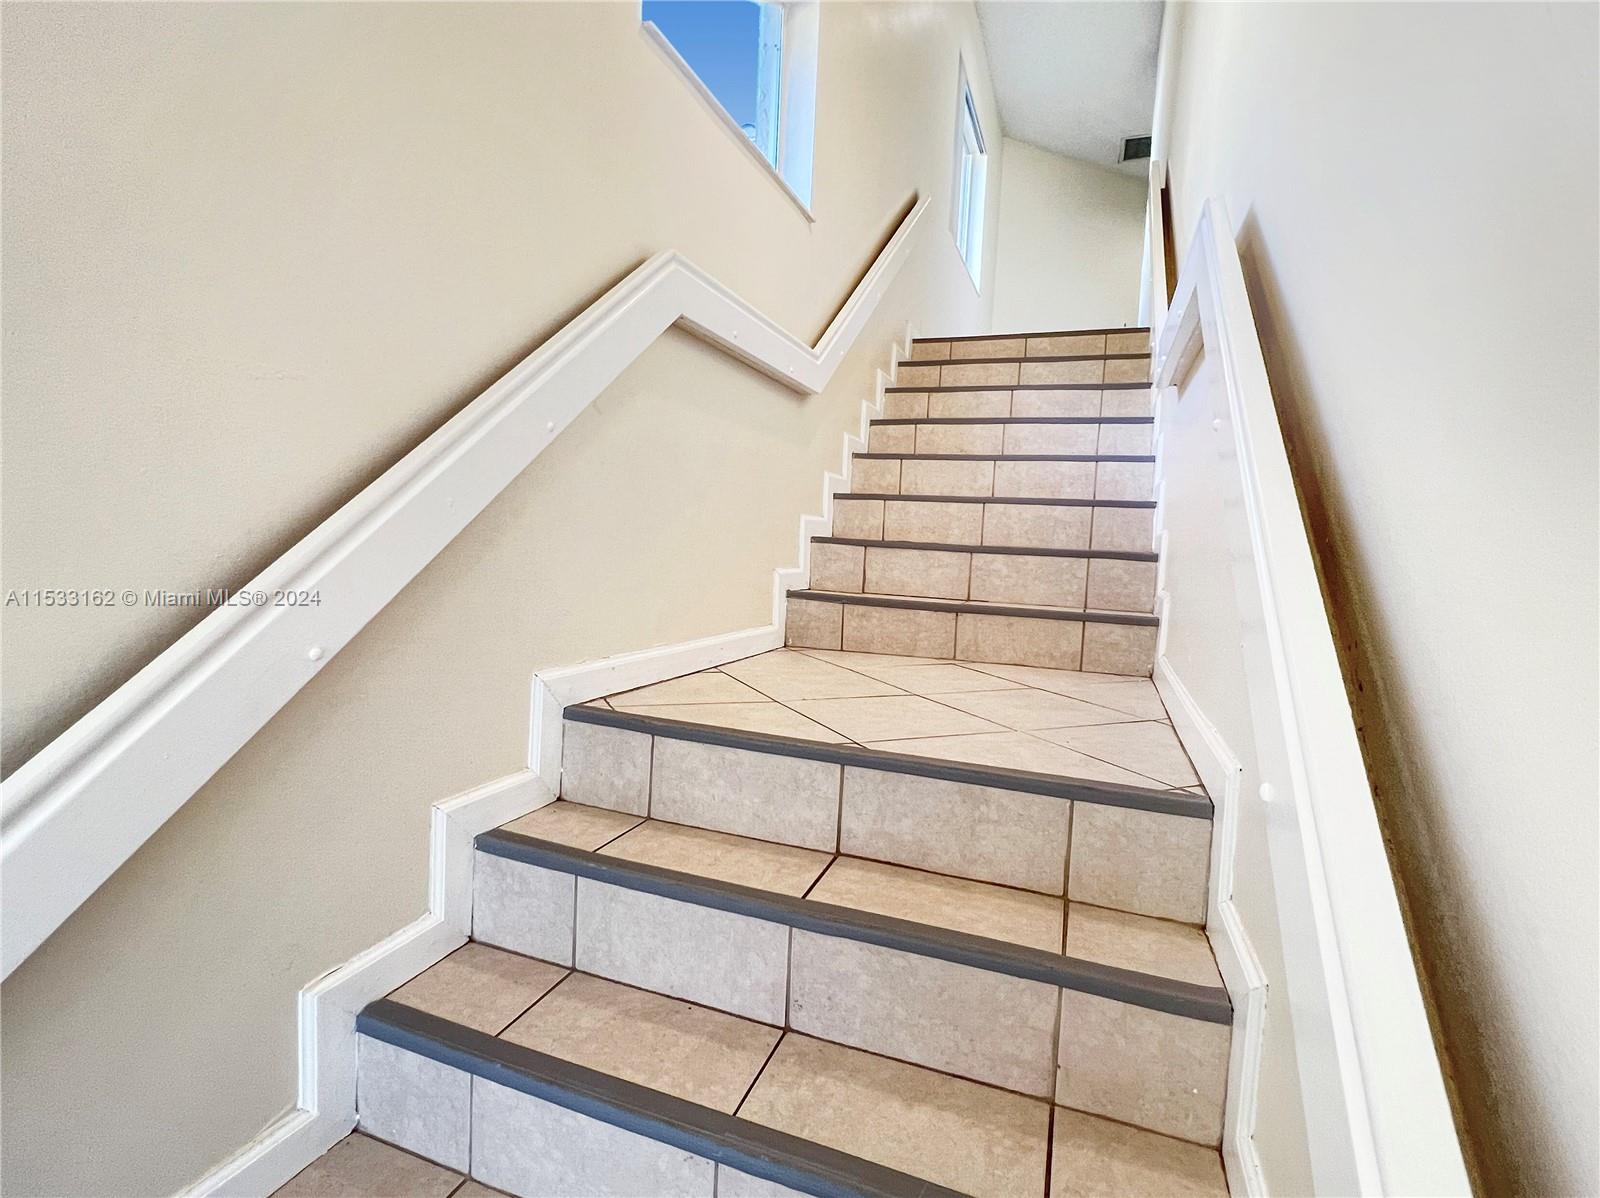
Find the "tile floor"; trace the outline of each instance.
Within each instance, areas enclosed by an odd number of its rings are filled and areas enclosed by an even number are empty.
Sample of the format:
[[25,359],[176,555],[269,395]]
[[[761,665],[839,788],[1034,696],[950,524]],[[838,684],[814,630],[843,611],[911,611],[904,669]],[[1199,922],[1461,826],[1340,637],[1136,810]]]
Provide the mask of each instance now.
[[1145,678],[1023,666],[971,663],[833,650],[782,649],[596,701],[614,709],[686,722],[1005,767],[1150,788],[1204,792],[1153,684]]
[[[1226,1198],[1220,1157],[1214,1151],[973,1082],[470,943],[391,996],[435,1015],[476,1025],[515,1042],[984,1198],[1034,1194],[1050,1198],[1130,1192]],[[348,1137],[282,1187],[274,1198],[417,1196],[421,1198],[486,1198],[499,1192],[359,1132]]]

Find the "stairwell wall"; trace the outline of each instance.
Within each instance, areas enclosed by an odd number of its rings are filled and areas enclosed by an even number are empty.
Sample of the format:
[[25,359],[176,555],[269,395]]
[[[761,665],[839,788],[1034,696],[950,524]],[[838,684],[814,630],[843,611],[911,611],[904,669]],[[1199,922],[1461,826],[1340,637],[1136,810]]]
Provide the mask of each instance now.
[[[1271,379],[1313,539],[1386,835],[1479,1190],[1497,1195],[1600,1192],[1596,1150],[1596,820],[1597,386],[1597,145],[1596,8],[1592,5],[1171,5],[1160,78],[1155,154],[1169,163],[1180,263],[1205,198],[1223,196],[1236,230]],[[1292,1160],[1276,1160],[1265,1121],[1257,1132],[1269,1189],[1292,1192],[1301,1176]],[[1246,786],[1239,871],[1242,905],[1263,880],[1249,878],[1249,828],[1266,818]],[[1226,693],[1225,661],[1193,652],[1191,690]]]
[[[971,5],[831,4],[821,11],[813,223],[807,221],[640,35],[637,4],[7,6],[4,10],[4,522],[2,589],[93,586],[180,591],[239,586],[650,252],[675,248],[801,337],[815,339],[918,193],[934,197],[912,257],[826,393],[805,400],[676,330],[657,343],[4,984],[1,1183],[8,1193],[171,1193],[233,1151],[294,1103],[296,990],[425,910],[428,804],[523,766],[532,670],[767,623],[773,567],[794,561],[797,515],[819,509],[819,486],[904,323],[961,333],[987,330],[993,274],[975,291],[947,229],[958,54],[987,122],[998,128],[981,37]],[[4,611],[6,768],[14,768],[199,619],[204,610],[139,606]]]

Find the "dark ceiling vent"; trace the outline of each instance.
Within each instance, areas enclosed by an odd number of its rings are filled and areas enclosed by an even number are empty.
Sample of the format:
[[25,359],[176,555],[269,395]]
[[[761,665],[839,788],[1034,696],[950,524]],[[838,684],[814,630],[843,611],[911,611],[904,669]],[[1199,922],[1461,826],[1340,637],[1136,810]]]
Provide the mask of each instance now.
[[1119,161],[1125,162],[1151,158],[1151,135],[1126,138],[1123,143],[1122,152]]

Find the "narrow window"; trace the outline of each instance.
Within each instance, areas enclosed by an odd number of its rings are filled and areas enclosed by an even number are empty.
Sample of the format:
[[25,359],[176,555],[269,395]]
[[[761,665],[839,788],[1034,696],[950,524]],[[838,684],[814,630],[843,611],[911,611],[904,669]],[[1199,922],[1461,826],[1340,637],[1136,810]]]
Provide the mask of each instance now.
[[981,279],[987,160],[984,136],[963,65],[960,75],[960,87],[955,146],[955,165],[952,204],[952,230],[958,250],[976,286]]
[[817,14],[814,0],[762,3],[755,0],[641,0],[642,23],[719,114],[726,118],[779,176],[804,207],[810,202]]

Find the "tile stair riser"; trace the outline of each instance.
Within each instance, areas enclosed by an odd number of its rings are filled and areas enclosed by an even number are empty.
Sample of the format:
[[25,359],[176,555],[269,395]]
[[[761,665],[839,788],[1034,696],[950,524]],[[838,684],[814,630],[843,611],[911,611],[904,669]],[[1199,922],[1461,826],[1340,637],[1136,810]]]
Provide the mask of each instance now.
[[[564,854],[557,846],[525,850],[547,865],[513,862],[514,867],[561,881],[575,890],[576,916],[544,906],[524,913],[527,920],[552,924],[535,942],[570,937],[575,949],[574,968],[619,982],[1028,1095],[1046,1097],[1077,1082],[1075,1063],[1069,1078],[1059,1062],[1093,1061],[1096,1072],[1120,1081],[1112,1086],[1082,1085],[1080,1100],[1101,1107],[1094,1113],[1211,1144],[1220,1133],[1222,1085],[1226,1074],[1228,1023],[1133,1004],[1112,996],[1062,988],[1042,962],[1051,954],[930,929],[929,943],[913,951],[828,929],[828,915],[841,909],[779,897],[776,902],[808,908],[817,922],[811,928],[702,904],[746,905],[742,896],[671,897],[557,869]],[[930,955],[945,940],[995,945],[998,958],[975,965]],[[475,892],[475,906],[516,903],[525,889],[498,892],[503,874],[486,872],[487,883]],[[1092,965],[1086,984],[1116,992],[1122,972]],[[506,935],[497,947],[527,953],[528,942]],[[1151,1022],[1160,1030],[1154,1045],[1143,1027]],[[625,874],[601,858],[601,873]],[[1078,1011],[1091,1009],[1100,1017],[1079,1022]],[[1085,1009],[1085,998],[1102,1005]]]
[[1059,455],[921,457],[905,456],[875,457],[857,453],[852,462],[851,491],[877,495],[936,496],[947,495],[981,498],[1095,501],[1100,500],[1152,500],[1155,464],[1147,455],[1117,455],[1109,460],[1084,455],[1084,460],[1064,459]]
[[[883,755],[864,750],[832,753],[836,760],[820,760],[568,720],[568,739],[586,744],[586,757],[616,765],[564,773],[562,796],[574,802],[797,847],[850,854],[969,879],[1072,897],[1099,906],[1196,924],[1204,921],[1211,824],[1206,815],[1210,806],[1194,797],[1108,786],[1070,786],[1044,775],[1027,776],[954,762],[923,759],[918,773],[872,767]],[[626,763],[634,755],[655,762],[646,782]],[[555,907],[565,899],[551,894],[541,899]],[[548,951],[528,954],[555,959]]]
[[[1040,615],[942,610],[936,607],[895,607],[792,595],[788,601],[785,643],[792,647],[826,649],[952,659],[960,661],[1023,665],[1148,677],[1153,669],[1156,626],[1107,621],[1088,611],[1082,619],[1061,619]],[[827,609],[843,608],[838,615]]]
[[949,544],[977,544],[1014,548],[1150,552],[1153,545],[1153,508],[1092,503],[1012,503],[923,498],[835,498],[832,536],[871,541],[925,541]]
[[814,541],[811,548],[811,588],[830,591],[942,598],[947,599],[1151,613],[1154,603],[1155,563],[957,551],[945,548],[924,550],[895,547],[854,546]]
[[1018,454],[1145,455],[1151,454],[1153,427],[1149,418],[1110,418],[1104,422],[1091,419],[1058,418],[1034,420],[1009,419],[1004,421],[952,420],[923,422],[889,419],[873,421],[869,427],[868,452],[895,454],[963,454],[1014,455]]

